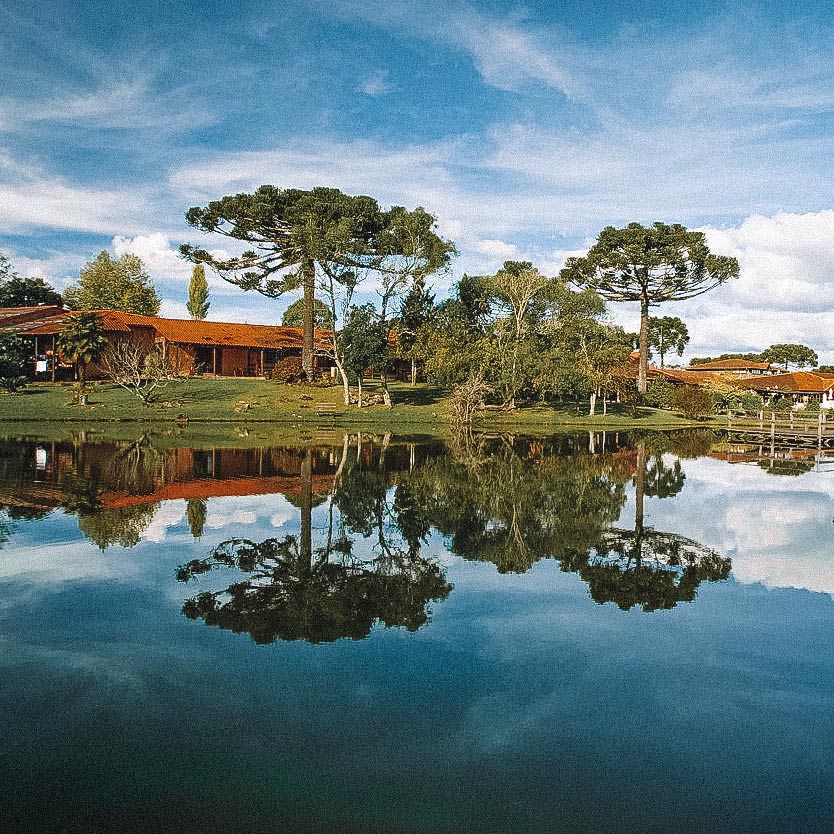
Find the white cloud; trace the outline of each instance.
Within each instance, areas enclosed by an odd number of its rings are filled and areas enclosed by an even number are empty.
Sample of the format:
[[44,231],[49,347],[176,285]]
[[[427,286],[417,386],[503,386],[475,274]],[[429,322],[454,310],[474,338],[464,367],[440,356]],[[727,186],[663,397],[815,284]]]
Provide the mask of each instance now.
[[393,91],[394,87],[388,80],[388,73],[384,70],[377,70],[361,82],[359,86],[359,90],[367,95],[374,97],[387,94]]
[[519,253],[518,247],[514,244],[509,243],[496,239],[483,239],[475,242],[471,247],[476,251],[498,261],[510,260],[516,258]]

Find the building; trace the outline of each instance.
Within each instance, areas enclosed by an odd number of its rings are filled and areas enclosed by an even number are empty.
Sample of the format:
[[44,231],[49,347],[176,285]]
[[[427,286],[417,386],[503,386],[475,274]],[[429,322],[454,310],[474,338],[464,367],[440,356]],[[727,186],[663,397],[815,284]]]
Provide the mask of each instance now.
[[[246,377],[269,376],[277,363],[288,357],[301,357],[302,328],[161,318],[111,310],[94,311],[100,318],[105,335],[110,343],[120,340],[126,340],[160,350],[175,370],[184,375],[242,376]],[[0,332],[14,331],[32,342],[33,365],[30,371],[35,379],[63,379],[72,374],[71,364],[57,354],[56,345],[57,336],[72,313],[59,308],[42,306],[23,308],[0,308]],[[319,330],[315,332],[315,346],[318,351],[327,352],[330,336],[329,331]],[[102,375],[100,369],[91,367],[90,376]],[[320,366],[329,365],[325,357]]]

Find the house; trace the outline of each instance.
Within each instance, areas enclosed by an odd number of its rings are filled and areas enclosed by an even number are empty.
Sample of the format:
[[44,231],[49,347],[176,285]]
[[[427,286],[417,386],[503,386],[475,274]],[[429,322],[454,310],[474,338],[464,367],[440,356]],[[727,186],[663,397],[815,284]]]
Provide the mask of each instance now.
[[823,408],[834,408],[834,375],[803,371],[797,371],[770,375],[759,379],[751,380],[745,380],[745,387],[755,391],[768,399],[773,399],[783,397],[790,397],[794,405],[799,405],[814,401],[818,401]]
[[[173,319],[100,309],[97,313],[109,343],[125,340],[159,349],[177,371],[185,375],[208,374],[219,376],[269,376],[274,366],[283,358],[301,355],[302,339],[301,328]],[[14,331],[33,342],[33,377],[41,379],[66,378],[71,372],[70,363],[63,361],[56,351],[57,336],[72,313],[56,307],[35,307],[31,308],[0,308],[0,332]],[[330,335],[329,331],[319,330],[315,333],[315,349],[324,352],[328,349]],[[101,370],[91,367],[90,376],[101,375]],[[321,364],[328,365],[326,357]]]

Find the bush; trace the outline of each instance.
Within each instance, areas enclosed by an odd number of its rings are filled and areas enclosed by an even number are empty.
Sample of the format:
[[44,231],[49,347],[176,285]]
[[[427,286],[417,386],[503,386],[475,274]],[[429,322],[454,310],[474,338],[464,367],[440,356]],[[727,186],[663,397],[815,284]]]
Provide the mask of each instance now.
[[672,399],[676,389],[673,383],[662,377],[659,377],[648,383],[644,401],[647,406],[658,408],[670,408],[672,404]]
[[288,356],[280,359],[276,362],[271,372],[271,378],[276,381],[283,383],[292,383],[301,381],[305,376],[300,357],[296,356]]
[[770,410],[777,413],[786,413],[792,410],[792,402],[790,398],[786,397],[779,397],[770,405]]
[[706,389],[693,385],[684,385],[677,389],[672,395],[672,407],[689,419],[699,419],[713,414],[713,397]]
[[0,388],[10,393],[14,393],[24,387],[28,381],[24,371],[31,358],[31,350],[27,343],[14,332],[0,333]]
[[807,414],[819,414],[821,407],[820,402],[814,399],[807,401],[802,411]]

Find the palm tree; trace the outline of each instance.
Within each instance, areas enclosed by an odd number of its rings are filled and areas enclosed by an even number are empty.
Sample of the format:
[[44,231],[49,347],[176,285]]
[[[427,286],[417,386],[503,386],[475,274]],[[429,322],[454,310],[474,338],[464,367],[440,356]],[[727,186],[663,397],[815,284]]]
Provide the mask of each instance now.
[[86,398],[85,391],[87,365],[101,357],[106,346],[106,340],[102,328],[102,321],[96,313],[84,312],[75,314],[68,319],[57,336],[56,349],[75,364],[76,374],[79,385],[79,401],[83,404]]

